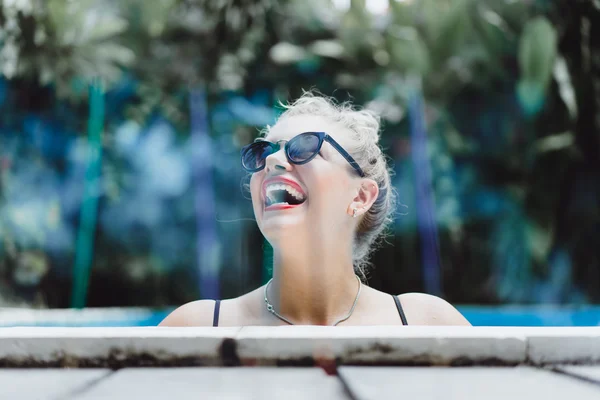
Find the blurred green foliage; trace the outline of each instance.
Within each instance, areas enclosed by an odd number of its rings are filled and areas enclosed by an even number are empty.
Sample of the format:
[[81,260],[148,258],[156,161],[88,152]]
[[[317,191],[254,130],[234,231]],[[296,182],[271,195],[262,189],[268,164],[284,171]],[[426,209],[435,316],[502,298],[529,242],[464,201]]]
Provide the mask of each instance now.
[[[445,297],[456,302],[583,302],[600,300],[600,19],[600,5],[595,0],[392,0],[387,13],[373,12],[366,0],[337,1],[315,0],[152,0],[103,0],[5,0],[0,7],[0,68],[9,85],[9,101],[17,114],[38,113],[58,114],[65,106],[80,116],[87,99],[86,81],[99,76],[114,93],[131,87],[132,95],[108,123],[110,128],[131,120],[143,125],[159,114],[171,122],[181,138],[188,129],[188,89],[205,86],[216,114],[212,119],[214,140],[229,143],[232,163],[237,148],[252,139],[249,118],[219,117],[224,98],[251,98],[267,92],[263,105],[292,97],[313,86],[342,100],[349,98],[381,113],[385,121],[382,143],[397,167],[395,180],[404,208],[400,208],[393,245],[376,252],[372,285],[393,293],[422,288],[414,213],[414,198],[405,110],[408,92],[416,86],[422,88],[426,102],[430,152],[439,228]],[[111,157],[109,148],[104,172],[107,198],[119,198],[128,172],[117,152]],[[257,232],[244,230],[236,237],[255,270],[263,251],[255,250]],[[185,299],[164,294],[159,277],[149,286],[163,295],[144,294],[132,303],[180,302]],[[224,278],[225,295],[241,294],[259,280],[255,274],[238,282]],[[153,270],[158,263],[145,252],[131,262]],[[107,263],[106,249],[100,251],[98,264]],[[70,129],[83,133],[83,118]],[[108,131],[107,148],[117,137]],[[19,116],[4,117],[3,127]]]

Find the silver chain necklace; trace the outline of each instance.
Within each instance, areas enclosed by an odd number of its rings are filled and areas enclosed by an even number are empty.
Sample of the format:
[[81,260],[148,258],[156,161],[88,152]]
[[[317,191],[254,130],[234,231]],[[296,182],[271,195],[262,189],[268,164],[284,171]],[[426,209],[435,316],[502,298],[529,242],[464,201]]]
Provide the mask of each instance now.
[[[269,302],[267,294],[268,289],[273,279],[272,277],[265,286],[264,295],[264,300],[268,311],[281,320],[291,325],[295,325],[295,324],[275,311],[273,305]],[[356,276],[358,281],[359,285],[356,297],[352,306],[350,310],[347,315],[343,318],[337,321],[333,326],[335,326],[342,322],[347,320],[353,313],[355,308],[361,292],[362,284],[358,276]]]

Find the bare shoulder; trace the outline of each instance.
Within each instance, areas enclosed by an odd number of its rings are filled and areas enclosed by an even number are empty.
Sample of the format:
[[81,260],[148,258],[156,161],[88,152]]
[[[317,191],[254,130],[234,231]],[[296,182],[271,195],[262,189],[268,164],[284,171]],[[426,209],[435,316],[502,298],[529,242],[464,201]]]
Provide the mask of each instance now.
[[445,300],[439,297],[422,293],[406,293],[398,296],[403,306],[406,316],[409,325],[427,325],[434,326],[447,325],[470,326],[469,322],[457,309]]
[[202,326],[212,326],[215,303],[215,300],[197,300],[185,304],[179,307],[169,314],[158,326],[179,327]]
[[[234,326],[255,325],[259,324],[260,318],[259,314],[256,309],[255,304],[261,304],[260,288],[239,297],[221,300],[217,324],[219,327],[228,326]],[[192,327],[213,326],[213,321],[215,309],[215,300],[197,300],[185,304],[177,308],[162,321],[158,326],[179,327]]]

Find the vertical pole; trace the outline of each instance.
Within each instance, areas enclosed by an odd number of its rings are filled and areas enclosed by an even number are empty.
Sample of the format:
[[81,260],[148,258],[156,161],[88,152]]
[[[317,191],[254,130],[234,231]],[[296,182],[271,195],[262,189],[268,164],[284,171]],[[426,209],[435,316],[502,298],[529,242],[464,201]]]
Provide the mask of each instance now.
[[417,224],[421,241],[421,250],[425,291],[430,294],[441,295],[440,259],[437,227],[435,219],[435,204],[433,196],[431,170],[427,153],[427,136],[422,93],[418,84],[411,92],[409,103],[410,132],[412,147],[412,156],[414,167],[416,195]]
[[81,308],[85,307],[94,252],[94,238],[97,220],[98,199],[100,194],[100,183],[102,159],[102,135],[105,112],[104,92],[100,80],[94,80],[91,84],[89,90],[88,146],[87,151],[86,170],[83,197],[76,243],[76,249],[74,266],[71,304],[71,308]]
[[191,91],[190,96],[191,134],[194,151],[194,181],[197,242],[197,262],[200,296],[205,299],[220,299],[219,267],[220,254],[216,223],[216,210],[214,184],[212,174],[212,146],[209,134],[208,109],[205,88],[199,88]]

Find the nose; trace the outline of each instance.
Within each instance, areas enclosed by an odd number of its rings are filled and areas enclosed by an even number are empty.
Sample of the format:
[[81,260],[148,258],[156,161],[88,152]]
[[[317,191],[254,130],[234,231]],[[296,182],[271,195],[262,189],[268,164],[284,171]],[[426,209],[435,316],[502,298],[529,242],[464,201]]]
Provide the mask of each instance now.
[[283,141],[279,141],[280,146],[279,150],[271,154],[267,157],[265,161],[266,163],[265,168],[267,173],[271,172],[275,170],[280,170],[291,171],[292,166],[288,159],[286,155]]

